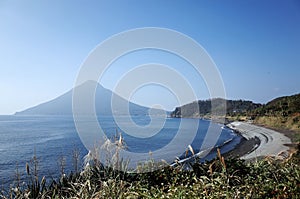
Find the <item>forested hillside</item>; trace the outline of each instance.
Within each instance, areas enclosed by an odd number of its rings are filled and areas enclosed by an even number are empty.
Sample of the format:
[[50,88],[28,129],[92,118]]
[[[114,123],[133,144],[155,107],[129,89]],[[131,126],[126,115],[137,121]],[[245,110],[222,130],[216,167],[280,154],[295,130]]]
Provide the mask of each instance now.
[[[254,121],[259,124],[265,125],[271,127],[283,129],[286,129],[295,131],[300,132],[300,94],[296,94],[296,95],[280,97],[273,100],[249,113],[255,120]],[[300,137],[297,133],[296,138],[298,140],[300,140]]]
[[[218,98],[210,100],[200,100],[177,108],[171,113],[171,117],[179,117],[196,118],[200,117],[211,118],[215,116],[225,116],[226,114],[227,121],[242,120],[242,121],[251,119],[257,124],[265,125],[265,126],[278,129],[285,129],[300,132],[300,94],[295,94],[297,95],[279,97],[265,104],[261,104],[255,103],[251,101],[241,100],[227,100]],[[300,136],[297,132],[297,134],[293,135],[294,140],[300,140]],[[226,113],[221,111],[224,110],[224,106],[226,106]],[[212,103],[215,106],[212,109]]]
[[[253,101],[239,100],[227,100],[219,98],[215,98],[217,99],[207,100],[200,100],[180,107],[176,107],[176,109],[171,113],[171,117],[210,117],[212,114],[218,116],[223,116],[226,114],[229,115],[244,114],[257,108],[262,106],[263,105],[256,103],[251,102]],[[224,113],[223,109],[227,111]]]

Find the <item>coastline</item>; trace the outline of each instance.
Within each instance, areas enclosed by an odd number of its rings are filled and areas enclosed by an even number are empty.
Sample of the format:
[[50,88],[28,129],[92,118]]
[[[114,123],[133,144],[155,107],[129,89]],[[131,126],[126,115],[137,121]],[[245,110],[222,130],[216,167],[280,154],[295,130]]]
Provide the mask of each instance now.
[[254,150],[255,150],[255,146],[259,145],[260,144],[260,140],[257,138],[253,138],[248,140],[241,135],[238,131],[235,131],[235,133],[239,134],[241,137],[241,141],[235,147],[235,148],[223,154],[224,157],[227,158],[240,158]]
[[278,159],[286,159],[289,155],[290,147],[289,147],[292,143],[291,139],[281,132],[275,131],[275,130],[256,125],[244,122],[233,122],[226,125],[229,128],[235,131],[235,132],[243,137],[240,143],[232,150],[223,155],[227,158],[232,157],[236,157],[247,160],[251,160],[259,158],[268,156],[272,156]]

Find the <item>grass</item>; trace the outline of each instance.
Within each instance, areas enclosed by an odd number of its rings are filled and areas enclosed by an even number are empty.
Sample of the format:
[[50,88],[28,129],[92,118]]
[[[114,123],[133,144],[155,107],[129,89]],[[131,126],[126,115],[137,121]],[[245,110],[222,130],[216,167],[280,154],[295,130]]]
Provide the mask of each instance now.
[[259,123],[264,124],[268,126],[278,128],[287,129],[295,131],[300,132],[300,112],[289,117],[285,117],[281,116],[282,117],[276,116],[264,116],[258,117],[256,118],[256,122]]
[[290,132],[286,134],[286,135],[291,138],[294,143],[300,142],[300,113],[296,113],[292,115],[287,117],[281,116],[259,116],[255,118],[254,122],[257,124],[272,128],[280,131],[281,130],[287,130]]
[[[279,161],[269,157],[259,161],[248,163],[238,159],[229,159],[225,160],[219,152],[214,160],[202,164],[196,163],[190,165],[191,170],[188,171],[183,169],[186,165],[182,164],[178,164],[172,167],[168,166],[162,167],[147,173],[132,173],[119,171],[110,166],[104,166],[91,154],[88,163],[82,171],[69,174],[69,175],[62,174],[59,179],[47,181],[44,177],[39,178],[37,170],[38,164],[36,156],[25,166],[27,171],[27,181],[25,184],[19,183],[13,188],[6,192],[2,192],[0,198],[8,199],[9,198],[92,198],[300,198],[300,156],[297,152],[287,160],[283,161]],[[151,162],[143,166],[150,167],[157,164]]]

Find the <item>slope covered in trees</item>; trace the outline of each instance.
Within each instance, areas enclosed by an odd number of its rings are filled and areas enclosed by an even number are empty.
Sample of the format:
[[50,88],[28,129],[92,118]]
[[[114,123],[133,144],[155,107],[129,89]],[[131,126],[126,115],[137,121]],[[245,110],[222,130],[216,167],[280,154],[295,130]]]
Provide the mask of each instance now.
[[[171,113],[171,117],[208,117],[212,115],[212,114],[218,116],[225,116],[226,113],[228,115],[245,114],[263,105],[256,103],[251,102],[253,101],[239,100],[227,100],[219,98],[215,98],[217,99],[207,100],[202,100],[196,101],[192,103],[184,105],[180,107],[176,107],[176,109]],[[225,114],[223,110],[227,110]]]
[[[289,96],[285,96],[274,99],[267,103],[262,105],[251,101],[241,100],[227,100],[218,98],[210,100],[201,100],[188,104],[178,107],[171,113],[170,117],[182,117],[193,118],[204,117],[209,118],[221,116],[226,116],[229,121],[238,120],[245,120],[252,119],[256,124],[260,124],[265,126],[277,129],[284,129],[291,130],[295,132],[300,132],[300,94],[296,94]],[[290,136],[295,140],[300,140],[300,133],[295,133],[297,134]],[[221,111],[226,109],[226,113]],[[212,103],[215,106],[212,109]]]
[[300,94],[296,94],[296,95],[280,97],[275,99],[260,107],[253,112],[256,116],[281,116],[285,117],[290,116],[297,113],[300,113]]
[[[275,128],[280,129],[286,129],[298,132],[300,132],[300,94],[296,94],[296,95],[280,97],[273,100],[249,113],[255,120],[256,123]],[[299,141],[300,137],[299,133],[291,137],[295,140]]]

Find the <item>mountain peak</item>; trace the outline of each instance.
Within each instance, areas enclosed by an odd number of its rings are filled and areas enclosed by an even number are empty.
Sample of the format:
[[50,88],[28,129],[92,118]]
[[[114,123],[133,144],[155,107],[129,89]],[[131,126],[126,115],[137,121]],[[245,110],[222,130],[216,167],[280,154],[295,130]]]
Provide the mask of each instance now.
[[99,82],[92,80],[88,80],[76,86],[79,87],[94,87],[99,86],[103,87]]
[[[116,113],[120,115],[128,114],[128,106],[130,110],[130,114],[139,115],[147,115],[149,108],[132,103],[121,97],[110,90],[105,88],[100,84],[97,81],[89,80],[75,87],[75,89],[80,89],[79,92],[90,89],[95,89],[95,107],[97,115],[111,115]],[[16,113],[16,115],[73,115],[72,107],[73,93],[73,88],[71,90],[60,96],[52,100]],[[115,102],[114,112],[112,112],[111,104],[113,97]]]

